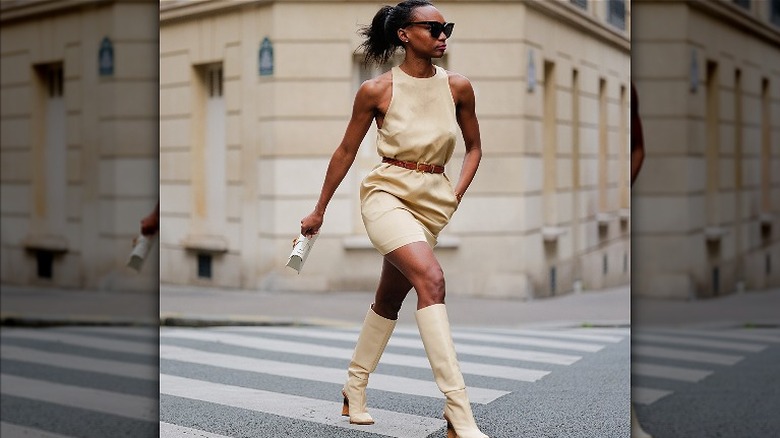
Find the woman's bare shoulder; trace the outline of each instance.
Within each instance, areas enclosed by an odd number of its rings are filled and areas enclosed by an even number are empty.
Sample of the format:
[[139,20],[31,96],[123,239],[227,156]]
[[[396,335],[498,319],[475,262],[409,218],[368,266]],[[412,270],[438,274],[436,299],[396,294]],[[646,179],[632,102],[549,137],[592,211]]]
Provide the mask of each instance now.
[[451,88],[459,90],[467,89],[471,89],[471,83],[467,77],[459,73],[447,70],[445,70],[448,75],[448,80],[450,84]]
[[379,107],[390,91],[392,87],[392,79],[391,72],[388,72],[367,80],[362,83],[356,95],[356,101],[361,103],[368,104],[374,107]]

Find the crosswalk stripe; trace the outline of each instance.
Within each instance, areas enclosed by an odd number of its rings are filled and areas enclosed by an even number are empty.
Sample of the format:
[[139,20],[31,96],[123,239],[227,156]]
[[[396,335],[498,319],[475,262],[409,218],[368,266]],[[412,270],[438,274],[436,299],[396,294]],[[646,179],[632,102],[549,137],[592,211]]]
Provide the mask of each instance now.
[[639,387],[632,387],[631,396],[633,402],[639,404],[648,405],[653,403],[660,399],[673,393],[672,391],[661,390],[649,388]]
[[219,384],[164,374],[160,375],[161,393],[169,395],[271,414],[304,421],[367,432],[399,438],[423,438],[447,425],[444,420],[413,415],[378,409],[371,409],[370,413],[377,423],[371,426],[350,425],[347,418],[341,416],[341,402],[333,402],[242,387]]
[[727,330],[702,330],[680,329],[671,328],[653,327],[646,330],[642,330],[642,333],[648,333],[652,332],[663,333],[667,333],[677,335],[688,335],[706,337],[715,337],[723,339],[737,339],[751,341],[761,342],[780,343],[780,337],[765,333],[752,333],[749,329]]
[[[494,335],[488,334],[457,332],[453,332],[452,337],[456,340],[463,340],[498,343],[513,345],[524,345],[558,349],[588,352],[597,352],[604,348],[603,345],[542,339],[524,336]],[[417,334],[417,331],[412,329],[395,329],[400,334]]]
[[683,345],[714,348],[750,352],[759,352],[765,349],[767,345],[740,343],[735,342],[717,341],[685,337],[643,334],[636,334],[632,337],[632,341],[643,341],[679,345]]
[[3,333],[3,338],[16,338],[58,342],[66,344],[116,352],[154,355],[158,355],[158,343],[146,343],[121,340],[105,339],[89,336],[65,333],[60,331],[48,330],[15,330],[7,333]]
[[713,373],[709,370],[693,369],[644,363],[642,362],[632,361],[631,368],[631,373],[637,375],[692,382],[697,382]]
[[140,364],[135,364],[117,361],[100,359],[57,353],[50,353],[43,351],[6,345],[1,345],[0,354],[5,359],[17,360],[24,362],[55,366],[59,368],[64,368],[97,373],[157,381],[159,370],[157,366]]
[[231,438],[231,437],[186,427],[160,421],[160,427],[159,438]]
[[[455,347],[458,354],[470,354],[497,358],[554,364],[559,365],[569,365],[579,360],[582,356],[576,356],[525,350],[503,348],[459,343]],[[297,333],[300,337],[302,333],[312,338],[319,339],[357,340],[356,337],[345,339],[345,333],[306,331],[302,329],[286,330],[251,330],[242,330],[261,335],[265,333]],[[425,350],[420,338],[391,337],[387,346]]]
[[119,326],[95,327],[73,326],[68,326],[63,329],[67,332],[88,334],[104,336],[109,335],[116,335],[129,336],[147,339],[152,342],[159,337],[159,327],[123,327]]
[[[163,345],[161,349],[161,358],[231,369],[260,373],[342,385],[346,380],[346,370],[250,358],[233,355],[203,352],[193,349]],[[370,378],[370,388],[393,392],[422,396],[440,398],[445,398],[434,382],[376,373],[371,373]],[[505,391],[469,386],[469,394],[471,401],[475,403],[486,404],[509,393]]]
[[[347,361],[352,357],[353,349],[333,347],[290,341],[282,341],[210,331],[202,331],[196,332],[175,330],[164,332],[161,339],[176,338],[219,343],[253,349],[291,353],[296,353],[311,356],[343,359]],[[465,374],[477,375],[529,382],[537,381],[549,373],[549,371],[487,364],[465,361],[460,361],[461,371]],[[396,354],[385,352],[381,358],[380,364],[398,365],[416,368],[430,369],[428,358],[401,354]]]
[[639,345],[640,346],[632,346],[632,354],[654,357],[687,361],[699,362],[723,365],[733,365],[743,359],[743,356],[728,355],[724,354],[709,353],[691,350],[683,350],[659,347],[655,347]]
[[15,438],[73,438],[68,436],[55,433],[39,429],[31,428],[5,422],[0,422],[0,436]]
[[621,342],[627,336],[617,336],[597,334],[587,334],[575,332],[569,330],[565,331],[557,331],[553,330],[547,331],[542,331],[523,329],[518,330],[508,329],[493,329],[476,328],[471,330],[473,332],[488,333],[510,335],[522,335],[535,337],[572,339],[574,340],[600,342],[615,343]]
[[581,327],[573,329],[571,331],[598,335],[602,334],[611,335],[630,336],[631,332],[631,328],[627,326],[615,326],[613,327]]
[[31,379],[5,374],[0,374],[0,387],[3,394],[79,408],[141,420],[158,421],[158,409],[159,405],[156,399],[118,393],[88,388],[84,388],[52,382]]
[[[527,350],[511,349],[496,347],[484,346],[465,344],[459,344],[454,347],[458,354],[467,354],[486,357],[552,364],[561,365],[570,365],[581,359],[581,356],[568,355]],[[387,346],[411,348],[424,350],[423,342],[419,339],[409,339],[391,338]]]

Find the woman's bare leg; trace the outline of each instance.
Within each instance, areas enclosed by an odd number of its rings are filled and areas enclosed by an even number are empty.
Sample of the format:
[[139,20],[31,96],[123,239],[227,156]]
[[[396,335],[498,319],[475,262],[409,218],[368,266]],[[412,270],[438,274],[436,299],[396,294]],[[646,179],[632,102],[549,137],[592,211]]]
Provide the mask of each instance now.
[[384,259],[390,262],[405,278],[411,286],[415,288],[418,298],[417,310],[435,304],[443,304],[445,295],[445,284],[443,271],[430,246],[425,242],[414,242],[403,246],[387,254]]
[[385,318],[395,320],[398,318],[398,313],[408,293],[411,289],[412,285],[404,275],[386,258],[384,258],[379,285],[377,289],[373,307],[374,312]]

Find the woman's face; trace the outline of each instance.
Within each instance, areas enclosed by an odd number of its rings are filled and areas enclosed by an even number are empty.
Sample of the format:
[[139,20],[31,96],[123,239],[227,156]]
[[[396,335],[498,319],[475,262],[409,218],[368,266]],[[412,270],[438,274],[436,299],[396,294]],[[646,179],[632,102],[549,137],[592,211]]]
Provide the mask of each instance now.
[[[446,32],[442,30],[440,26],[421,23],[430,21],[444,24],[445,20],[442,14],[433,6],[423,6],[414,9],[410,21],[419,24],[411,24],[406,27],[399,30],[399,37],[402,41],[406,42],[405,46],[407,51],[413,51],[423,57],[440,58],[444,55],[447,47],[446,43],[447,37]],[[435,38],[432,34],[431,28],[433,28],[434,33],[439,33]]]

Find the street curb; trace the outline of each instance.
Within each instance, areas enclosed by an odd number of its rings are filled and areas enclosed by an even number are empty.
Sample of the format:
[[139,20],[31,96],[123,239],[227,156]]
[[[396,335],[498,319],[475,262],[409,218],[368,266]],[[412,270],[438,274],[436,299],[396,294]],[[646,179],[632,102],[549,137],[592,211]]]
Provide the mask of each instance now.
[[[150,327],[191,327],[244,326],[275,327],[315,327],[352,328],[358,325],[355,321],[321,318],[281,317],[246,315],[212,315],[169,313],[161,314],[159,320],[149,319],[143,320],[108,316],[82,315],[65,315],[61,316],[43,315],[24,315],[5,313],[0,313],[0,324],[4,327],[34,327],[38,328],[60,326],[127,326]],[[561,329],[584,328],[631,328],[630,320],[599,320],[589,321],[557,321],[524,325],[514,328],[521,329]]]
[[157,325],[157,321],[150,319],[145,320],[139,319],[122,318],[107,316],[81,315],[66,315],[62,316],[40,315],[28,315],[0,314],[0,325],[7,327],[41,327],[64,326],[129,326],[148,327]]
[[340,327],[350,327],[356,324],[349,321],[318,318],[303,318],[237,315],[185,315],[174,313],[164,313],[160,315],[160,326],[187,327],[241,326],[317,326]]
[[38,328],[60,326],[127,326],[150,327],[204,327],[227,326],[317,326],[340,327],[352,327],[356,323],[348,321],[313,318],[274,317],[225,315],[197,315],[161,314],[159,320],[151,319],[136,319],[107,316],[83,315],[64,315],[60,316],[44,315],[22,315],[5,313],[0,315],[0,326],[7,327],[31,327]]

